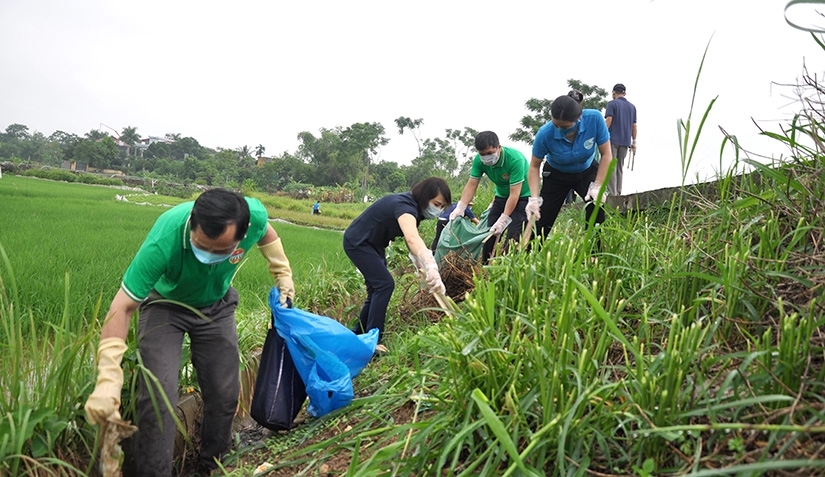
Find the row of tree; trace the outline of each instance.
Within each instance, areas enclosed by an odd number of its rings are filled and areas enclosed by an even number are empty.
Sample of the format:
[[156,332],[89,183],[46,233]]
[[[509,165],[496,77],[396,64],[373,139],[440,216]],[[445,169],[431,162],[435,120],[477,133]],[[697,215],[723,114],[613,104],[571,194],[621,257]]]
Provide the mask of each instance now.
[[[145,147],[134,147],[142,141],[136,127],[128,126],[115,138],[100,130],[91,130],[82,137],[57,130],[48,137],[39,132],[30,133],[26,125],[10,124],[0,136],[0,159],[27,161],[58,167],[66,161],[85,164],[98,169],[117,169],[127,174],[184,183],[251,189],[270,192],[282,190],[293,184],[312,186],[343,186],[362,191],[364,195],[376,195],[404,190],[426,177],[434,175],[452,179],[466,176],[474,150],[474,138],[478,131],[468,127],[459,130],[447,129],[442,137],[421,138],[421,130],[424,120],[420,118],[399,117],[394,121],[399,133],[412,135],[418,147],[418,153],[409,166],[402,166],[390,161],[375,162],[379,149],[389,143],[384,126],[378,122],[353,124],[347,127],[322,128],[317,135],[306,131],[298,133],[300,143],[297,151],[264,159],[265,146],[213,150],[200,145],[196,139],[171,133]],[[550,120],[552,100],[531,98],[524,104],[528,111],[509,139],[531,144],[539,128]],[[602,110],[606,104],[607,90],[570,79],[567,85],[582,92],[585,98],[582,106]]]

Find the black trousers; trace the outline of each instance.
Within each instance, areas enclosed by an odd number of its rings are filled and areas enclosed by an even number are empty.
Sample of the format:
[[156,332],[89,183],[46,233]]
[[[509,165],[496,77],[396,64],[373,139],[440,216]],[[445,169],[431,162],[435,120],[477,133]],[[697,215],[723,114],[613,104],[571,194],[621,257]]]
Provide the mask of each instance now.
[[[527,219],[525,210],[529,197],[521,197],[518,202],[516,207],[510,216],[512,220],[506,231],[506,241],[504,245],[505,251],[509,244],[512,239],[518,241],[521,237]],[[495,196],[488,218],[488,226],[492,227],[502,214],[504,210],[508,198]],[[505,235],[503,232],[498,238],[490,238],[484,245],[482,249],[482,263],[486,264],[493,252],[500,237]]]
[[379,341],[383,336],[387,310],[395,285],[393,277],[387,267],[386,260],[384,253],[368,245],[360,246],[354,246],[344,239],[344,251],[363,276],[367,290],[367,297],[360,312],[359,321],[353,330],[357,334],[363,334],[374,328],[379,328]]
[[[538,233],[544,236],[548,235],[560,212],[569,191],[573,188],[580,197],[584,198],[587,193],[590,183],[595,180],[598,170],[599,164],[594,160],[590,167],[584,171],[577,173],[569,173],[560,171],[546,164],[544,168],[545,172],[550,171],[549,175],[544,177],[540,194],[543,199],[543,204],[540,210],[541,218],[536,222]],[[600,224],[604,222],[605,218],[604,212],[600,206],[598,209],[595,223]],[[585,210],[588,225],[591,216],[596,207],[592,204],[588,204]]]

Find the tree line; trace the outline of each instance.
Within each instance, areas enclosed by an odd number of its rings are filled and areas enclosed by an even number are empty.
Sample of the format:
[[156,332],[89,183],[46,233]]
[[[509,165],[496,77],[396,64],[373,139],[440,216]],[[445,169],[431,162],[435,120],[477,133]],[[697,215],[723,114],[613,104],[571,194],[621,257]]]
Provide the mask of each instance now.
[[[181,183],[249,190],[271,193],[289,189],[319,187],[344,187],[374,196],[405,190],[426,177],[437,176],[449,179],[466,178],[475,151],[473,143],[477,131],[469,127],[446,129],[441,137],[423,138],[420,134],[424,119],[401,116],[393,121],[400,135],[410,134],[417,143],[417,155],[408,166],[389,161],[377,161],[379,149],[389,143],[384,125],[377,122],[356,123],[346,127],[321,128],[317,134],[306,131],[298,133],[299,145],[296,151],[265,157],[265,146],[250,147],[246,145],[232,149],[204,147],[194,138],[171,133],[147,146],[142,143],[137,127],[127,126],[115,137],[98,129],[81,136],[59,130],[47,136],[20,123],[10,124],[0,135],[0,159],[59,167],[66,162],[85,164],[92,168],[117,170],[126,175]],[[524,103],[528,112],[508,138],[531,145],[537,129],[550,120],[552,100],[531,98]],[[607,90],[571,79],[567,85],[584,93],[584,107],[602,110],[606,104]]]

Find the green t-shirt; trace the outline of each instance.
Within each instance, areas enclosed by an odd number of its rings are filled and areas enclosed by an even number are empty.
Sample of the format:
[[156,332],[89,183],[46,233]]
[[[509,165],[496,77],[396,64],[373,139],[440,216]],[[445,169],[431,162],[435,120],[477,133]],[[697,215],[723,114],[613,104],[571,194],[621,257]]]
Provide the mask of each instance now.
[[197,308],[208,306],[222,298],[228,290],[233,277],[248,251],[265,235],[268,223],[268,215],[262,203],[258,199],[246,198],[250,211],[250,224],[247,234],[229,259],[214,265],[206,265],[197,260],[191,250],[189,216],[195,202],[183,203],[162,214],[155,223],[124,275],[121,287],[133,300],[140,302],[147,298],[153,288],[165,298],[178,301]]
[[495,165],[489,166],[483,164],[478,154],[474,157],[470,173],[470,177],[480,179],[485,173],[495,185],[495,195],[498,197],[510,197],[510,187],[521,183],[522,187],[520,197],[529,197],[530,193],[527,177],[529,165],[524,155],[520,152],[514,149],[506,147],[502,147],[501,157]]

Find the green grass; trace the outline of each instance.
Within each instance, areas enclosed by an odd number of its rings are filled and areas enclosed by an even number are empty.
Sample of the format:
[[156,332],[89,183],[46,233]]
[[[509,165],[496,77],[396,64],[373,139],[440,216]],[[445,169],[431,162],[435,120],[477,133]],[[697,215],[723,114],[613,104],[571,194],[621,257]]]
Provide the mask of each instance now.
[[[403,321],[397,293],[388,314],[390,353],[372,362],[355,381],[358,398],[349,406],[268,440],[251,460],[275,462],[281,473],[320,475],[325,464],[340,475],[434,475],[457,476],[542,475],[823,475],[825,440],[825,309],[822,304],[825,270],[825,158],[821,107],[807,103],[783,134],[765,134],[788,145],[789,160],[770,167],[742,158],[710,188],[687,187],[658,208],[623,214],[610,210],[603,226],[585,230],[581,211],[568,210],[556,223],[553,234],[524,253],[514,251],[493,261],[455,314],[436,323]],[[32,256],[16,255],[16,247],[56,249],[54,242],[69,237],[100,253],[95,222],[76,218],[137,210],[133,204],[112,204],[107,192],[69,185],[49,186],[0,179],[0,197],[15,203],[0,210],[17,221],[36,217],[47,203],[63,211],[46,219],[54,224],[74,220],[59,236],[51,226],[34,232],[3,227],[0,310],[7,345],[0,349],[2,401],[0,472],[19,472],[34,459],[43,464],[66,449],[94,451],[94,437],[77,414],[95,375],[90,360],[97,330],[77,327],[73,300],[80,300],[89,321],[100,315],[91,298],[63,281],[42,290],[48,306],[33,306],[36,295],[22,295],[37,275],[13,280],[10,269],[39,267]],[[324,309],[339,320],[358,311],[363,284],[340,250],[340,231],[324,231],[276,223],[295,271],[299,306]],[[243,298],[239,329],[244,350],[254,346],[268,320],[265,299],[271,280],[253,255],[235,279]],[[275,217],[279,210],[310,216],[308,203],[275,197],[268,205]],[[701,126],[692,137],[688,120],[683,129],[683,168],[687,169]],[[387,260],[397,273],[408,265],[402,244],[392,245]],[[99,297],[101,283],[83,275],[78,289]],[[249,475],[254,465],[239,464],[231,475]],[[67,266],[59,264],[44,271],[66,277]],[[402,275],[396,291],[415,281],[410,275]],[[39,340],[31,345],[24,337],[37,333]],[[248,455],[241,452],[230,459],[236,464]],[[50,384],[43,393],[33,382]],[[597,232],[602,246],[594,251]]]
[[[7,174],[0,183],[0,212],[5,224],[0,230],[0,242],[8,252],[11,267],[20,286],[17,306],[32,309],[44,316],[60,316],[63,312],[63,291],[67,275],[71,294],[69,314],[79,320],[88,316],[101,295],[107,304],[119,287],[122,276],[154,222],[168,208],[138,205],[132,202],[145,201],[173,205],[184,201],[166,196],[132,195],[129,202],[116,201],[114,196],[127,194],[119,189],[46,181]],[[332,274],[352,266],[341,250],[341,232],[307,228],[274,221],[273,226],[280,234],[292,266],[300,300],[300,287],[311,280],[313,268],[320,266]],[[234,283],[241,293],[244,307],[250,302],[260,309],[273,282],[260,255],[254,252],[238,274]]]

